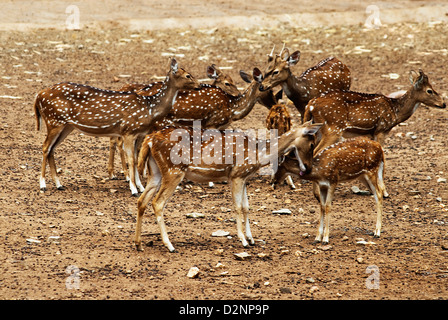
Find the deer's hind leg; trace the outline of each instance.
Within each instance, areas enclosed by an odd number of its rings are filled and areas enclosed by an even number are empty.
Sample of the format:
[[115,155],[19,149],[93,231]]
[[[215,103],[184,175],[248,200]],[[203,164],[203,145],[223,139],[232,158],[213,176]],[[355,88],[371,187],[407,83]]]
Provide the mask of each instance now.
[[57,146],[61,144],[62,142],[74,129],[70,126],[58,126],[60,127],[49,128],[47,127],[48,132],[45,140],[43,144],[43,154],[41,174],[40,181],[40,190],[46,190],[45,174],[46,170],[46,166],[47,160],[49,165],[52,178],[56,185],[57,189],[62,190],[63,187],[58,176],[54,158],[54,152]]
[[376,227],[374,233],[374,237],[380,237],[381,230],[382,224],[383,200],[384,185],[382,181],[379,181],[378,176],[378,170],[375,172],[364,174],[364,178],[374,196],[376,204],[377,213],[376,222]]

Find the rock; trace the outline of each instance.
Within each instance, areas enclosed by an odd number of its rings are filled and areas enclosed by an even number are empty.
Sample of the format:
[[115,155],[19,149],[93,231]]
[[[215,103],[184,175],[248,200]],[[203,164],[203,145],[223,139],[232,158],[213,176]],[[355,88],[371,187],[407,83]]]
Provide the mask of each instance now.
[[200,272],[199,268],[195,267],[191,267],[187,274],[187,277],[190,278],[197,278]]
[[252,256],[246,252],[240,252],[242,253],[238,253],[234,254],[234,255],[236,259],[241,261],[250,260]]
[[439,183],[446,183],[447,181],[447,179],[445,178],[438,178],[437,181]]
[[370,241],[360,240],[362,241],[357,241],[356,244],[359,245],[372,245],[377,243]]
[[216,250],[215,250],[214,254],[220,256],[222,256],[224,252],[224,249],[218,249]]
[[311,277],[307,277],[305,281],[307,282],[305,283],[314,283],[315,281],[315,279]]
[[213,238],[214,237],[225,237],[229,235],[231,233],[223,230],[218,230],[212,233]]
[[102,236],[107,236],[111,233],[107,230],[108,229],[104,230],[101,232]]
[[197,212],[193,212],[191,213],[187,213],[186,216],[188,218],[204,218],[205,216],[205,214]]
[[324,246],[320,246],[317,248],[323,251],[327,251],[331,249],[333,247],[330,245],[322,245]]
[[286,208],[272,211],[273,214],[287,215],[291,215],[292,213],[290,209],[284,209]]
[[37,244],[42,242],[36,239],[30,238],[25,240],[27,241],[27,242],[31,244],[32,243],[36,243]]
[[292,292],[290,288],[285,287],[281,287],[280,289],[279,287],[280,293],[287,294],[291,294]]
[[313,293],[319,290],[319,287],[317,286],[312,286],[309,291],[309,293]]
[[269,257],[269,255],[264,253],[258,253],[257,256],[259,258],[265,260],[263,259],[268,259]]
[[364,263],[364,259],[362,257],[358,257],[357,256],[356,261],[361,264]]
[[370,192],[369,191],[361,190],[356,186],[352,186],[351,189],[353,193],[361,195],[370,195]]
[[444,250],[448,250],[448,242],[445,242],[441,244],[441,248]]

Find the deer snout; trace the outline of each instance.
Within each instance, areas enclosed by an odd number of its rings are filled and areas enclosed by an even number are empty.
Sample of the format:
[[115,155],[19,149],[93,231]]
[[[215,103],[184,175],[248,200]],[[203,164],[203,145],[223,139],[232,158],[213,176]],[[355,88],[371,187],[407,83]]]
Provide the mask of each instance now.
[[446,108],[446,104],[444,101],[443,104],[442,103],[441,108]]

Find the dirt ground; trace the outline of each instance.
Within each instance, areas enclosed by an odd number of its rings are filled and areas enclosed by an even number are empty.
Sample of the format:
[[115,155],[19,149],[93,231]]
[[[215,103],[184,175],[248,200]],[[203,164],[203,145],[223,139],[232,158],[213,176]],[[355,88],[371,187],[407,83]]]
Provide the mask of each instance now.
[[[391,196],[384,201],[383,231],[380,239],[373,239],[375,208],[373,197],[354,194],[350,188],[358,183],[341,184],[336,193],[331,220],[329,247],[313,243],[319,207],[313,196],[310,183],[296,181],[298,188],[292,191],[285,185],[272,191],[267,176],[258,176],[249,181],[250,220],[256,246],[243,248],[237,238],[231,198],[227,184],[217,184],[213,189],[205,185],[187,184],[174,194],[165,211],[170,239],[178,251],[170,254],[161,241],[158,227],[149,207],[143,225],[144,252],[137,252],[133,244],[136,215],[136,198],[132,197],[122,173],[117,181],[107,179],[108,140],[72,133],[56,151],[56,163],[66,190],[58,191],[47,174],[47,192],[39,191],[39,178],[45,129],[37,132],[33,109],[34,97],[39,90],[61,81],[72,81],[115,90],[127,82],[148,83],[165,74],[169,56],[174,54],[182,66],[201,79],[205,79],[205,67],[212,63],[225,67],[241,88],[247,87],[238,74],[240,69],[264,68],[267,54],[275,43],[279,49],[283,40],[291,50],[301,50],[301,60],[293,71],[296,75],[332,54],[349,66],[353,79],[352,90],[375,93],[388,93],[409,88],[408,74],[411,69],[423,69],[435,89],[446,96],[448,83],[446,72],[448,57],[448,25],[437,22],[387,24],[377,29],[367,29],[360,24],[313,28],[288,27],[244,29],[224,28],[130,31],[113,23],[101,28],[90,27],[75,31],[44,28],[21,32],[12,30],[0,32],[0,143],[1,149],[0,222],[0,299],[146,299],[181,299],[204,300],[226,299],[299,300],[319,299],[338,300],[365,299],[448,299],[448,131],[446,110],[421,106],[406,123],[395,128],[386,141],[386,185]],[[233,124],[232,128],[251,129],[263,128],[267,110],[259,104],[246,118]],[[246,261],[237,260],[233,254],[247,251],[252,258]],[[220,229],[230,232],[230,237],[211,237],[212,232]],[[187,278],[190,267],[200,268],[198,278]],[[203,212],[206,217],[195,219],[185,217],[190,212]],[[272,210],[290,208],[292,215],[273,214]],[[356,244],[360,239],[375,242],[369,245]],[[299,114],[291,108],[296,120]]]

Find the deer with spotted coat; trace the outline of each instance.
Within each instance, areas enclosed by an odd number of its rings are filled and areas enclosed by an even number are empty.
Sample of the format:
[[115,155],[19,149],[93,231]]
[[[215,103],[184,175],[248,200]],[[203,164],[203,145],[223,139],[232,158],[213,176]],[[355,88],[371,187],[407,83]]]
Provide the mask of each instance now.
[[132,195],[138,195],[138,187],[142,192],[144,188],[140,181],[136,164],[137,156],[135,146],[136,139],[150,131],[155,121],[167,115],[176,99],[178,91],[182,89],[194,89],[199,88],[199,83],[191,74],[179,67],[177,61],[173,58],[170,62],[170,69],[161,89],[154,96],[142,96],[135,93],[105,90],[85,85],[67,82],[57,84],[41,91],[37,95],[34,106],[38,131],[43,118],[47,128],[47,135],[43,145],[43,155],[40,185],[41,190],[46,190],[45,176],[46,164],[48,160],[52,177],[58,189],[64,189],[57,174],[54,158],[55,148],[75,129],[85,134],[96,136],[117,137],[122,137],[128,165],[129,165],[130,187]]
[[[307,171],[311,163],[314,137],[321,125],[317,124],[306,123],[289,131],[278,138],[277,152],[271,153],[271,146],[269,141],[264,141],[266,153],[254,160],[249,156],[251,144],[247,135],[240,131],[234,132],[230,135],[221,130],[214,130],[209,139],[202,139],[205,129],[199,130],[200,137],[195,137],[195,128],[187,128],[169,127],[148,135],[145,139],[139,154],[138,168],[141,173],[147,167],[151,173],[148,177],[145,190],[138,200],[138,212],[136,225],[135,242],[138,251],[142,251],[141,235],[142,219],[147,206],[152,199],[152,205],[161,234],[163,243],[171,253],[175,250],[169,239],[164,221],[163,212],[168,200],[173,194],[180,182],[185,178],[195,182],[204,182],[229,181],[234,205],[237,215],[237,236],[244,246],[253,245],[254,241],[250,228],[248,215],[249,209],[246,186],[246,181],[262,167],[276,161],[278,156],[293,150],[301,166],[302,170]],[[188,150],[183,152],[183,146]]]
[[310,101],[305,110],[305,121],[313,121],[325,124],[321,131],[322,138],[316,148],[316,153],[345,137],[350,137],[362,135],[366,135],[383,144],[386,136],[394,127],[410,118],[422,103],[430,107],[447,108],[443,98],[432,87],[426,74],[420,69],[418,73],[411,70],[409,79],[412,85],[406,92],[397,98],[390,98],[381,94],[369,94],[350,91],[335,90]]
[[360,179],[367,185],[374,196],[376,203],[377,210],[376,227],[374,233],[374,237],[379,237],[381,232],[383,205],[383,198],[385,190],[384,179],[384,154],[381,145],[377,142],[365,137],[355,137],[332,145],[324,149],[314,156],[310,170],[306,171],[302,170],[297,161],[291,158],[287,158],[282,165],[281,170],[277,171],[274,182],[281,182],[289,175],[297,176],[302,179],[313,181],[313,192],[320,205],[320,222],[315,242],[329,243],[329,230],[330,212],[335,190],[337,186],[340,182],[349,181],[356,179]]
[[281,85],[283,91],[292,102],[300,114],[302,122],[304,121],[304,114],[305,108],[310,100],[332,90],[349,90],[351,83],[351,77],[349,68],[343,63],[335,57],[330,57],[321,61],[316,65],[306,70],[298,77],[292,73],[291,67],[297,64],[300,59],[300,51],[296,51],[290,54],[288,49],[283,47],[279,55],[274,56],[272,51],[269,57],[268,64],[260,90],[263,91],[271,89],[276,86]]

